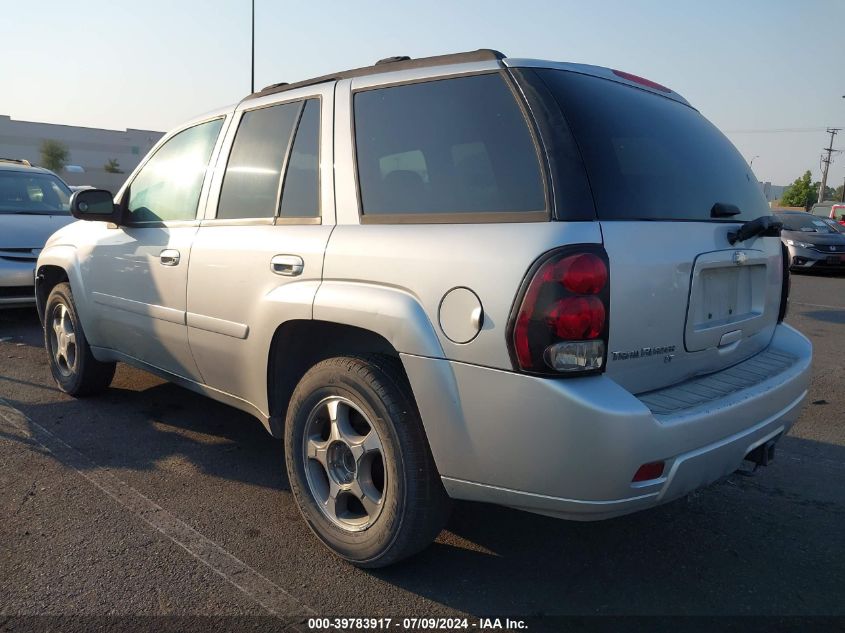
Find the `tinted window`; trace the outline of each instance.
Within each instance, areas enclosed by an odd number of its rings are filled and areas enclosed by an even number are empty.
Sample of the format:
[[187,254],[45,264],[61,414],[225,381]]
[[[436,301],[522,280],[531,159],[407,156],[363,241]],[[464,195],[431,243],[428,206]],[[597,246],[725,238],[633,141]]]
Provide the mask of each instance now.
[[276,212],[281,172],[294,127],[301,108],[301,103],[295,102],[249,111],[242,116],[227,165],[219,201],[217,219],[266,218],[275,216]]
[[48,174],[9,170],[0,172],[0,213],[55,214],[69,214],[69,199],[72,192],[57,178]]
[[354,98],[356,147],[363,212],[367,214],[405,213],[521,212],[544,210],[546,206],[542,180],[535,148],[525,120],[511,92],[499,74],[477,76],[421,83],[359,92]]
[[563,110],[584,158],[600,219],[665,219],[710,220],[710,211],[716,202],[736,205],[743,213],[730,221],[744,221],[771,213],[755,177],[742,157],[724,135],[694,109],[668,98],[611,81],[565,71],[541,70],[539,74],[548,85]]
[[286,169],[281,206],[281,216],[289,218],[312,217],[320,217],[318,188],[319,182],[318,171],[319,161],[318,157],[320,104],[318,100],[312,99],[307,101],[298,126],[295,139]]
[[777,219],[783,223],[784,230],[817,233],[832,233],[837,232],[828,224],[829,220],[820,219],[809,214],[787,214],[777,215]]
[[190,128],[175,135],[159,148],[138,174],[131,184],[128,207],[132,222],[190,220],[195,219],[199,197],[212,151],[224,119],[217,119]]

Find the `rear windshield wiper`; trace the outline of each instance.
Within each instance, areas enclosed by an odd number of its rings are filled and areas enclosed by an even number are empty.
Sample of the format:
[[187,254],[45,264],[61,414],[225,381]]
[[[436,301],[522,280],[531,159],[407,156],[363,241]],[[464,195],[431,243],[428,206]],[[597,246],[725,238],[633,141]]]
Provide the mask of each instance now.
[[710,214],[712,218],[730,217],[741,214],[741,210],[735,205],[720,202],[716,202],[711,209]]
[[776,220],[771,216],[761,216],[754,220],[745,223],[736,231],[729,232],[727,236],[730,244],[732,245],[736,243],[745,241],[757,236],[779,237],[783,226],[782,222]]

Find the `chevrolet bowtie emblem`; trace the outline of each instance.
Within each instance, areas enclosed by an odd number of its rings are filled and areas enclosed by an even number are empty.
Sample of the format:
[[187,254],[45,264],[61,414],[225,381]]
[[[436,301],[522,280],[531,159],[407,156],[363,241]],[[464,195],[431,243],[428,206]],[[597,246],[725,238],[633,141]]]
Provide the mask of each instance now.
[[733,255],[733,262],[738,265],[741,265],[747,262],[748,257],[747,254],[741,251],[736,251]]

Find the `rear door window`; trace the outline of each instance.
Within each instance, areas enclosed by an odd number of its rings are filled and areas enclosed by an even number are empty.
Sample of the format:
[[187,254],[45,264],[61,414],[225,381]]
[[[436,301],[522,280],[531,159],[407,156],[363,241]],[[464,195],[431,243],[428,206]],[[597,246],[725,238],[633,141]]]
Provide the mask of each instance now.
[[536,148],[524,115],[509,87],[498,73],[387,87],[359,92],[354,95],[355,136],[362,211],[365,216],[422,214],[505,213],[546,212],[545,192]]
[[232,147],[227,165],[218,205],[217,219],[273,218],[276,213],[280,180],[284,161],[301,108],[301,102],[296,102],[262,108],[245,112],[242,117]]
[[725,136],[695,109],[671,99],[612,81],[567,71],[546,69],[537,71],[557,100],[570,126],[586,165],[599,219],[641,220],[711,220],[711,210],[716,202],[738,206],[742,214],[726,219],[733,222],[750,220],[771,213],[756,179],[743,158]]
[[316,98],[307,101],[299,123],[285,175],[280,212],[281,218],[316,218],[320,216],[319,203],[319,157],[320,103]]

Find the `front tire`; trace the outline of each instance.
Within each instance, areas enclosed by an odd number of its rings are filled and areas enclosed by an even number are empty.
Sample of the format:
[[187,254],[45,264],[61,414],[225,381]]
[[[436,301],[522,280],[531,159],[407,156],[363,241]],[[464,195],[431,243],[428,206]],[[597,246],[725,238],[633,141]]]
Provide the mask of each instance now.
[[101,392],[109,386],[115,373],[115,363],[104,363],[96,360],[92,355],[76,309],[69,283],[60,283],[55,286],[48,297],[44,313],[44,330],[45,344],[49,357],[51,373],[60,389],[73,396],[81,397]]
[[358,566],[372,568],[386,566],[412,555],[426,547],[439,533],[448,515],[449,501],[436,470],[410,389],[398,360],[383,356],[332,358],[318,363],[307,372],[294,391],[288,410],[285,433],[285,454],[290,486],[303,517],[316,536],[336,554]]

